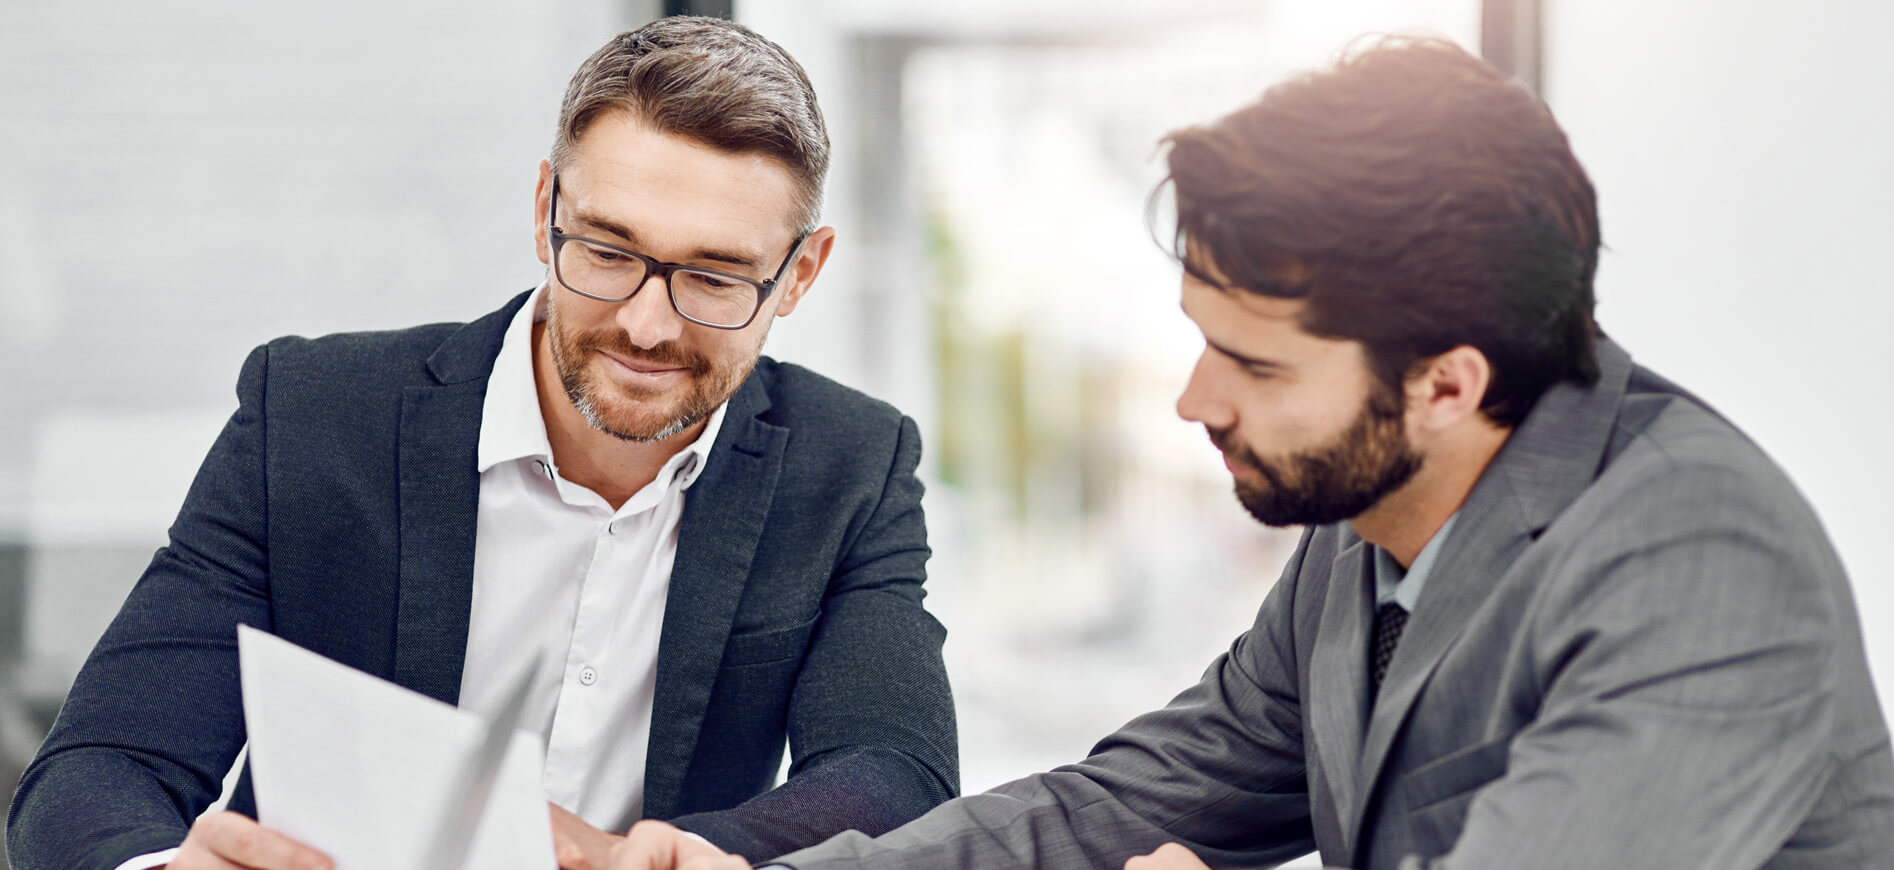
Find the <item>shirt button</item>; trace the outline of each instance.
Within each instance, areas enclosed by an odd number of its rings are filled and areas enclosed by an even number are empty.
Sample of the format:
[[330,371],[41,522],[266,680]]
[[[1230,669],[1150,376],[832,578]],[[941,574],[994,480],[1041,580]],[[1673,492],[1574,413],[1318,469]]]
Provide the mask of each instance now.
[[608,523],[607,528],[607,533],[611,535],[615,535],[616,531],[616,525],[615,521]]
[[597,679],[597,672],[592,666],[584,666],[579,673],[579,680],[582,685],[586,686],[590,686],[596,683]]

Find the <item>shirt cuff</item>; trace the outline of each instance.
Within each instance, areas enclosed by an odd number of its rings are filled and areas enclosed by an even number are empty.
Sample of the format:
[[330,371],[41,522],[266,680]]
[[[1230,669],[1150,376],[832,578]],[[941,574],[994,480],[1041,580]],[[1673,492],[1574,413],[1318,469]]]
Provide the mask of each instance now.
[[118,865],[114,870],[148,870],[166,865],[177,855],[179,848],[173,848],[134,857]]

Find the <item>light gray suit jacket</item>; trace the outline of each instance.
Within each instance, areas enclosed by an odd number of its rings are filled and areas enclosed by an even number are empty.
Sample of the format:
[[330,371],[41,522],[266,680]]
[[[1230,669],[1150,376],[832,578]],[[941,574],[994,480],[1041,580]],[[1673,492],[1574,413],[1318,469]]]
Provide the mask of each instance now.
[[1248,632],[1188,691],[1103,740],[1087,760],[949,803],[877,840],[850,833],[779,860],[800,870],[842,867],[1108,867],[1177,840],[1214,866],[1267,866],[1316,849],[1328,865],[1358,868],[1770,868],[1894,868],[1894,756],[1866,666],[1857,617],[1844,573],[1814,514],[1780,470],[1738,431],[1686,392],[1634,364],[1613,342],[1600,341],[1602,378],[1592,389],[1560,384],[1541,399],[1476,484],[1412,614],[1377,701],[1366,691],[1372,593],[1371,550],[1344,524],[1310,529]]

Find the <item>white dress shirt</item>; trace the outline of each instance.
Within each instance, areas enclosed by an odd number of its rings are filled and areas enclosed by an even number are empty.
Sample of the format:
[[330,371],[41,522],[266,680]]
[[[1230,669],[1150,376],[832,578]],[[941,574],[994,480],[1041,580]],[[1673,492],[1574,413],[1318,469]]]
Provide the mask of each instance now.
[[[642,816],[645,764],[653,707],[659,639],[686,491],[702,472],[725,416],[727,404],[714,411],[700,437],[668,460],[655,479],[614,511],[603,497],[558,475],[539,405],[532,360],[532,328],[546,317],[544,284],[508,325],[483,404],[477,459],[480,476],[471,616],[458,706],[488,716],[502,703],[503,680],[541,651],[546,654],[520,724],[545,736],[547,747],[543,776],[548,798],[601,829],[621,833]],[[116,870],[142,870],[170,862],[176,849],[142,855],[121,864]]]
[[718,407],[698,439],[669,459],[655,479],[614,511],[601,495],[561,477],[553,461],[534,381],[531,336],[534,323],[545,319],[545,286],[519,311],[506,333],[484,399],[477,460],[480,478],[471,617],[459,706],[489,715],[501,704],[502,680],[542,649],[547,654],[521,723],[546,737],[544,780],[549,798],[597,827],[621,833],[642,816],[645,765],[652,715],[659,640],[685,494],[704,467],[728,406]]

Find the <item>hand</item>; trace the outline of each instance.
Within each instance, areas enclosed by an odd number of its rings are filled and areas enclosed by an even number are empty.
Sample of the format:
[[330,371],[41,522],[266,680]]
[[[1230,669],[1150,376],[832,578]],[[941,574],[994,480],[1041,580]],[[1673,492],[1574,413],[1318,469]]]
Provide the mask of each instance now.
[[200,817],[191,827],[184,842],[167,866],[171,870],[226,870],[233,867],[255,870],[333,870],[333,864],[326,855],[261,825],[240,813],[224,811]]
[[581,818],[560,806],[549,802],[556,859],[561,870],[603,870],[610,865],[612,847],[625,838],[594,827]]
[[633,825],[628,834],[611,848],[611,870],[750,870],[750,863],[739,856],[729,855],[706,841],[661,821],[645,820]]
[[1208,870],[1207,866],[1196,855],[1180,844],[1174,842],[1163,845],[1148,855],[1138,856],[1129,859],[1124,866],[1124,870],[1197,870],[1201,868]]

